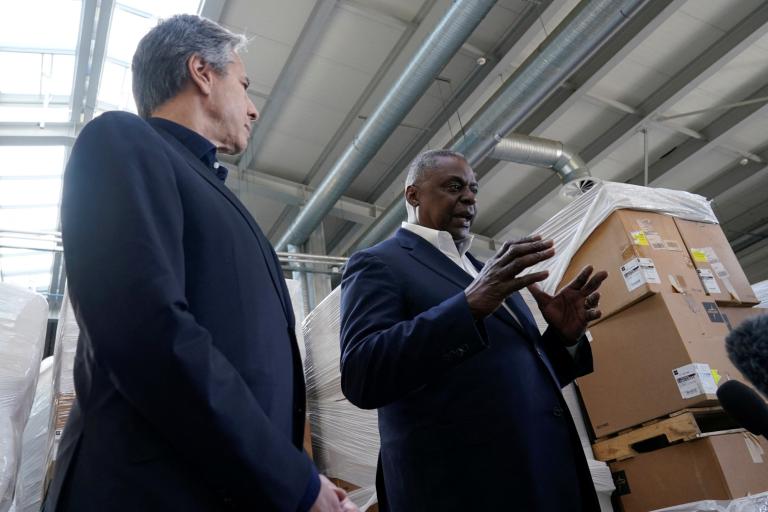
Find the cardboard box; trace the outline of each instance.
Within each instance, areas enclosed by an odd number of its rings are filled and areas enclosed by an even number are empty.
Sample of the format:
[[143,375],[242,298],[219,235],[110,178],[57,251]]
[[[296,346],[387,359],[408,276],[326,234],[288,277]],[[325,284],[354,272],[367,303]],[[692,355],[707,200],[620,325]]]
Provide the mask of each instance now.
[[737,433],[716,435],[667,447],[609,465],[617,487],[616,494],[625,512],[645,512],[702,500],[730,500],[761,492],[768,491],[768,444],[764,439]]
[[577,380],[595,437],[599,438],[685,408],[718,405],[716,389],[718,380],[735,378],[743,382],[744,378],[727,358],[724,340],[728,333],[728,329],[715,303],[704,295],[661,293],[651,296],[623,311],[591,327],[594,372]]
[[750,307],[738,307],[720,306],[719,308],[729,330],[732,330],[739,326],[742,322],[751,317],[768,314],[768,309],[764,308]]
[[713,298],[720,305],[752,306],[759,302],[724,233],[719,225],[685,220],[676,218],[675,223],[700,277],[705,292]]
[[601,296],[600,305],[602,316],[598,323],[650,295],[663,292],[683,291],[704,294],[697,272],[689,257],[672,217],[650,212],[630,210],[618,210],[612,214],[592,233],[573,258],[559,286],[566,286],[586,265],[591,265],[597,270],[606,270],[609,276],[600,289]]

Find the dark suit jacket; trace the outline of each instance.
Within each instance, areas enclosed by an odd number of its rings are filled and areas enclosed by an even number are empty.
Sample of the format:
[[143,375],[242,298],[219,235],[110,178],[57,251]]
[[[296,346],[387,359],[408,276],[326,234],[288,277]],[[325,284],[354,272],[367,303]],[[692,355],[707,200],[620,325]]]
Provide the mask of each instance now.
[[315,471],[301,444],[304,422],[304,385],[289,295],[274,251],[247,210],[217,177],[172,136],[129,113],[104,113],[85,127],[73,148],[64,179],[62,224],[69,292],[81,331],[74,372],[77,398],[61,442],[55,476],[45,509],[73,511],[203,511],[224,509],[295,511]]
[[341,301],[342,389],[349,400],[361,408],[378,408],[381,441],[379,495],[391,511],[463,511],[474,510],[557,511],[600,510],[575,427],[559,388],[593,369],[589,344],[582,339],[574,359],[551,329],[541,336],[521,296],[515,292],[506,302],[523,323],[522,328],[503,307],[479,323],[473,320],[463,291],[473,279],[421,237],[401,228],[394,237],[372,248],[356,253],[348,263],[343,276]]

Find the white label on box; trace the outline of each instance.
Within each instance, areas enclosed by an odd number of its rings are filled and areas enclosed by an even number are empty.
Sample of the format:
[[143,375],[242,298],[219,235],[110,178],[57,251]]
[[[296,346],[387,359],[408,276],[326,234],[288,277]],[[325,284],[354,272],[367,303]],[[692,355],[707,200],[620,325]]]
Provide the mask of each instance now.
[[717,386],[711,370],[708,364],[697,363],[693,363],[673,370],[673,374],[680,392],[683,399],[690,399],[705,394],[715,394],[717,390]]
[[721,279],[725,279],[729,277],[729,273],[725,267],[721,262],[717,261],[712,263],[710,265],[713,272]]
[[709,269],[701,268],[696,270],[705,289],[708,294],[720,294],[721,291],[716,281],[713,272]]
[[666,249],[666,246],[660,235],[656,233],[646,233],[646,238],[648,242],[653,249],[662,250]]
[[661,282],[653,260],[650,258],[633,258],[620,267],[620,271],[625,281],[626,286],[630,292],[642,285],[647,283],[660,284]]
[[661,284],[661,282],[654,263],[651,258],[638,258],[640,265],[647,283]]
[[620,271],[624,279],[629,292],[631,292],[640,286],[645,283],[644,274],[640,267],[640,264],[637,258],[633,258],[620,267]]

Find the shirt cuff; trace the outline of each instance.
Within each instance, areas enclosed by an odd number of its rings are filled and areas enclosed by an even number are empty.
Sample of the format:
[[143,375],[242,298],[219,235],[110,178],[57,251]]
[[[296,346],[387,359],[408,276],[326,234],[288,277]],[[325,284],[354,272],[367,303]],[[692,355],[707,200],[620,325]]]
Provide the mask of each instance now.
[[312,474],[310,478],[304,494],[299,504],[298,512],[308,512],[315,502],[319,494],[321,484],[318,471],[313,464],[312,466]]

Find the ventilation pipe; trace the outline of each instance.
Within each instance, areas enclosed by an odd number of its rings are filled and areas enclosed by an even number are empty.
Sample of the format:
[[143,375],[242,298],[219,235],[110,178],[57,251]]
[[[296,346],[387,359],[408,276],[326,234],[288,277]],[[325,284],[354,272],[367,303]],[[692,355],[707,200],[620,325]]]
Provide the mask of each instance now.
[[322,221],[353,181],[362,171],[429,87],[439,72],[451,59],[495,4],[497,0],[456,0],[417,52],[397,81],[354,138],[352,142],[329,172],[283,236],[276,245],[276,250],[283,250],[289,245],[302,245]]
[[[465,155],[470,165],[475,166],[487,156],[504,136],[511,131],[547,97],[617,29],[648,0],[584,0],[505,82],[493,97],[483,106],[470,123],[465,132],[450,148]],[[358,241],[351,252],[371,246],[388,237],[407,216],[403,198],[397,198],[368,229]]]
[[577,197],[592,188],[595,183],[585,163],[578,155],[567,148],[562,142],[520,134],[511,134],[497,143],[490,155],[494,159],[530,165],[550,169],[556,172],[562,183],[563,187],[562,194],[571,198]]

